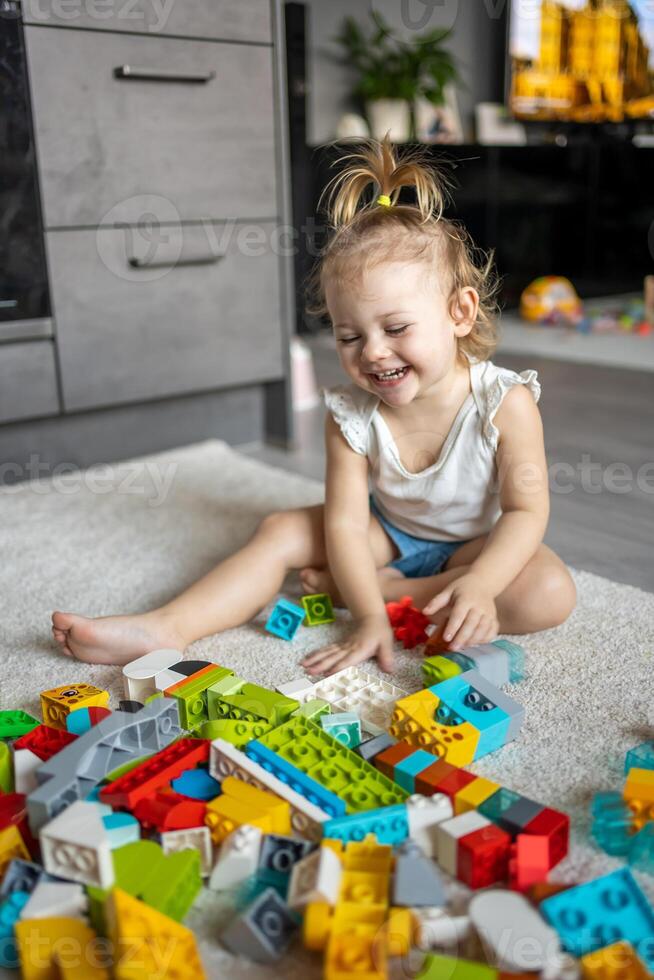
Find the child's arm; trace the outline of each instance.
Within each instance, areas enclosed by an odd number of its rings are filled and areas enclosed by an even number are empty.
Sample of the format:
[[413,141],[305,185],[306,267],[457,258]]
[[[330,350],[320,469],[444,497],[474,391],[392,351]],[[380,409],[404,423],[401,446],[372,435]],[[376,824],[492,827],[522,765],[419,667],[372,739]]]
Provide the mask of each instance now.
[[327,454],[326,499],[324,513],[325,540],[329,568],[356,625],[355,633],[349,640],[323,649],[308,657],[303,663],[313,673],[330,672],[375,656],[383,670],[392,670],[393,637],[377,577],[377,571],[369,540],[368,461],[366,457],[356,453],[349,447],[332,417],[327,414],[325,436]]
[[486,641],[490,633],[497,633],[497,619],[494,600],[517,576],[535,553],[543,539],[549,515],[548,479],[541,418],[531,393],[523,386],[517,386],[506,395],[494,419],[500,434],[497,457],[502,515],[491,532],[480,554],[472,563],[468,571],[437,595],[423,610],[428,616],[452,603],[452,610],[444,630],[444,637],[453,647],[460,648]]

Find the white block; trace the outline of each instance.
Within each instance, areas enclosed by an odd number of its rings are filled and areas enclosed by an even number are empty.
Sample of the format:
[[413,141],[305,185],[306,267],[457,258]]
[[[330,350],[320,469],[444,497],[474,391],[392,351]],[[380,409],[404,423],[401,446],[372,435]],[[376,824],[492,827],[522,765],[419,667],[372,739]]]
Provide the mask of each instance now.
[[420,949],[424,951],[446,949],[457,947],[472,934],[472,926],[468,916],[452,916],[442,907],[411,908],[416,930],[416,943]]
[[48,872],[62,878],[104,888],[111,886],[114,881],[114,871],[110,843],[98,808],[92,803],[78,800],[41,828],[39,835],[40,839],[43,865]]
[[406,801],[409,830],[409,837],[421,846],[426,854],[434,860],[437,856],[437,829],[439,824],[452,818],[453,812],[451,800],[447,795],[437,793],[429,797],[418,794],[413,795]]
[[54,882],[42,881],[37,884],[28,901],[21,911],[20,919],[24,920],[31,919],[57,917],[65,917],[85,919],[88,908],[88,900],[84,887],[80,884],[69,882]]
[[329,847],[323,846],[295,864],[292,870],[289,885],[287,901],[291,908],[301,910],[311,902],[326,902],[334,907],[338,898],[342,873],[341,861],[335,852]]
[[468,908],[470,918],[488,954],[489,961],[500,970],[510,972],[535,972],[552,968],[555,963],[560,963],[561,951],[559,938],[555,930],[547,925],[537,910],[523,895],[505,889],[493,889],[473,896]]
[[263,834],[261,829],[247,824],[243,824],[237,828],[222,842],[218,858],[209,878],[208,887],[214,890],[222,890],[231,888],[243,882],[257,871],[261,844]]
[[474,810],[470,810],[439,824],[436,829],[436,858],[439,865],[443,870],[456,877],[457,869],[458,842],[461,837],[487,826],[491,823],[486,817]]
[[210,774],[220,781],[229,775],[234,775],[253,786],[273,793],[290,804],[292,829],[299,835],[315,842],[322,840],[322,824],[331,818],[327,813],[307,800],[230,743],[219,738],[212,741],[210,760]]
[[154,680],[154,686],[157,691],[164,691],[169,687],[181,682],[189,680],[189,676],[173,670],[168,667],[155,675]]
[[290,698],[298,701],[302,704],[313,698],[314,683],[307,678],[298,678],[275,687],[275,691]]
[[169,649],[159,649],[151,652],[125,665],[122,672],[126,699],[144,702],[146,698],[158,692],[153,682],[157,674],[183,659],[183,653],[177,650]]
[[22,793],[27,795],[37,788],[38,784],[36,776],[36,769],[42,764],[42,760],[29,749],[12,749],[13,758],[14,782],[15,792]]
[[204,826],[165,832],[161,833],[161,844],[164,854],[174,853],[186,849],[194,849],[199,851],[200,857],[200,872],[202,876],[208,876],[211,872],[213,861],[213,849],[209,827]]

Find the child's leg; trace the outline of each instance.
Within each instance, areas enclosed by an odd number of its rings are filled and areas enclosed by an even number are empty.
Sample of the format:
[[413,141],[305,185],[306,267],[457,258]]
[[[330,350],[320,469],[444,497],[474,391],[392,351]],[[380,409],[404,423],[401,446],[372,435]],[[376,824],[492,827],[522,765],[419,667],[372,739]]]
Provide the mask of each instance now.
[[[499,633],[520,634],[535,632],[559,625],[567,619],[576,605],[576,589],[566,566],[548,546],[542,545],[515,579],[495,600],[499,621]],[[437,594],[454,580],[467,572],[471,563],[481,551],[486,539],[482,537],[466,543],[453,554],[442,573],[425,578],[401,579],[385,578],[380,581],[385,601],[397,600],[405,595],[411,595],[417,608],[422,608]],[[440,611],[434,618],[440,624],[443,620],[443,615]],[[464,642],[474,637],[463,637]]]
[[[326,563],[322,504],[314,507],[278,512],[267,516],[247,544],[170,602],[159,608],[140,615],[92,619],[67,613],[53,613],[53,633],[64,652],[89,662],[123,664],[154,649],[168,647],[181,650],[197,639],[244,623],[261,610],[278,591],[288,571],[309,565],[320,567]],[[392,559],[392,546],[375,520],[376,529],[371,528],[371,548],[379,566]]]

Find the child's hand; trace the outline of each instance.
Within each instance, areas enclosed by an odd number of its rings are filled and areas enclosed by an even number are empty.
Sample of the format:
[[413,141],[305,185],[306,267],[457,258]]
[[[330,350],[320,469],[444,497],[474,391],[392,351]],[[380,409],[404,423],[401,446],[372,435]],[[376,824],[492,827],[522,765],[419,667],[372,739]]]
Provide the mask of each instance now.
[[423,610],[424,614],[430,616],[449,605],[452,607],[443,631],[443,637],[452,649],[461,650],[474,645],[489,642],[497,636],[499,626],[495,602],[481,579],[470,573],[455,580],[426,605]]
[[393,670],[393,634],[387,616],[383,615],[366,617],[357,623],[354,633],[346,640],[326,647],[306,657],[302,662],[308,674],[329,674],[371,658],[376,657],[382,670],[389,672]]

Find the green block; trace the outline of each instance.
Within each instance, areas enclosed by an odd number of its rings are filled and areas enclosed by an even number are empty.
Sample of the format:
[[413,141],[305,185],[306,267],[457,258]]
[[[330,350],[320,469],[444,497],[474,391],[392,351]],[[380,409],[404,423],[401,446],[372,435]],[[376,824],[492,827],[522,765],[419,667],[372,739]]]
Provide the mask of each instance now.
[[306,614],[306,626],[313,626],[334,622],[335,618],[334,616],[331,597],[327,594],[303,595],[301,602]]
[[14,782],[12,754],[8,745],[4,742],[0,742],[0,791],[4,793],[10,793],[14,791]]
[[114,781],[134,769],[148,758],[149,758],[151,754],[146,754],[144,756],[129,760],[107,774],[104,779],[103,782],[107,784]]
[[262,720],[254,722],[234,719],[221,718],[204,722],[200,730],[200,736],[205,739],[211,739],[220,738],[226,740],[239,749],[243,748],[248,742],[259,738],[270,730],[272,726]]
[[441,655],[436,655],[425,658],[422,663],[422,670],[423,678],[426,688],[458,675],[462,672],[461,666],[451,659]]
[[224,667],[216,666],[215,668],[191,677],[175,690],[168,689],[166,696],[176,698],[178,702],[180,723],[181,727],[186,730],[191,730],[199,726],[205,721],[209,720],[207,701],[207,688],[226,676],[231,676],[233,672]]
[[126,845],[113,851],[113,858],[115,877],[114,887],[120,888],[178,922],[182,920],[191,907],[201,888],[200,855],[196,849],[185,849],[165,856],[160,845],[151,840],[141,840]]
[[26,712],[21,710],[2,710],[0,713],[0,738],[6,738],[15,739],[29,732],[34,728],[39,725],[39,721]]
[[253,721],[263,720],[274,726],[281,724],[300,706],[298,701],[287,697],[279,693],[254,684],[244,683],[237,693],[220,697],[216,702],[216,710],[224,717]]
[[220,719],[228,715],[228,707],[224,704],[222,700],[225,696],[238,693],[246,682],[246,680],[235,675],[223,677],[223,678],[207,688],[207,700],[208,716],[210,720]]
[[330,735],[310,719],[294,717],[257,740],[345,801],[347,813],[363,812],[369,810],[404,802],[410,794],[381,773],[357,754]]
[[486,964],[435,954],[428,954],[425,958],[422,967],[416,977],[420,980],[469,980],[496,980],[498,974],[496,970]]
[[94,886],[86,886],[86,891],[89,902],[88,907],[88,914],[90,923],[92,927],[99,936],[106,937],[107,933],[105,914],[105,903],[111,889],[104,889]]
[[306,702],[293,712],[292,717],[296,718],[301,717],[317,720],[322,716],[331,713],[331,704],[323,699],[318,698]]
[[149,703],[156,699],[164,697],[163,691],[159,691],[153,694],[152,694],[145,699],[144,705]]

